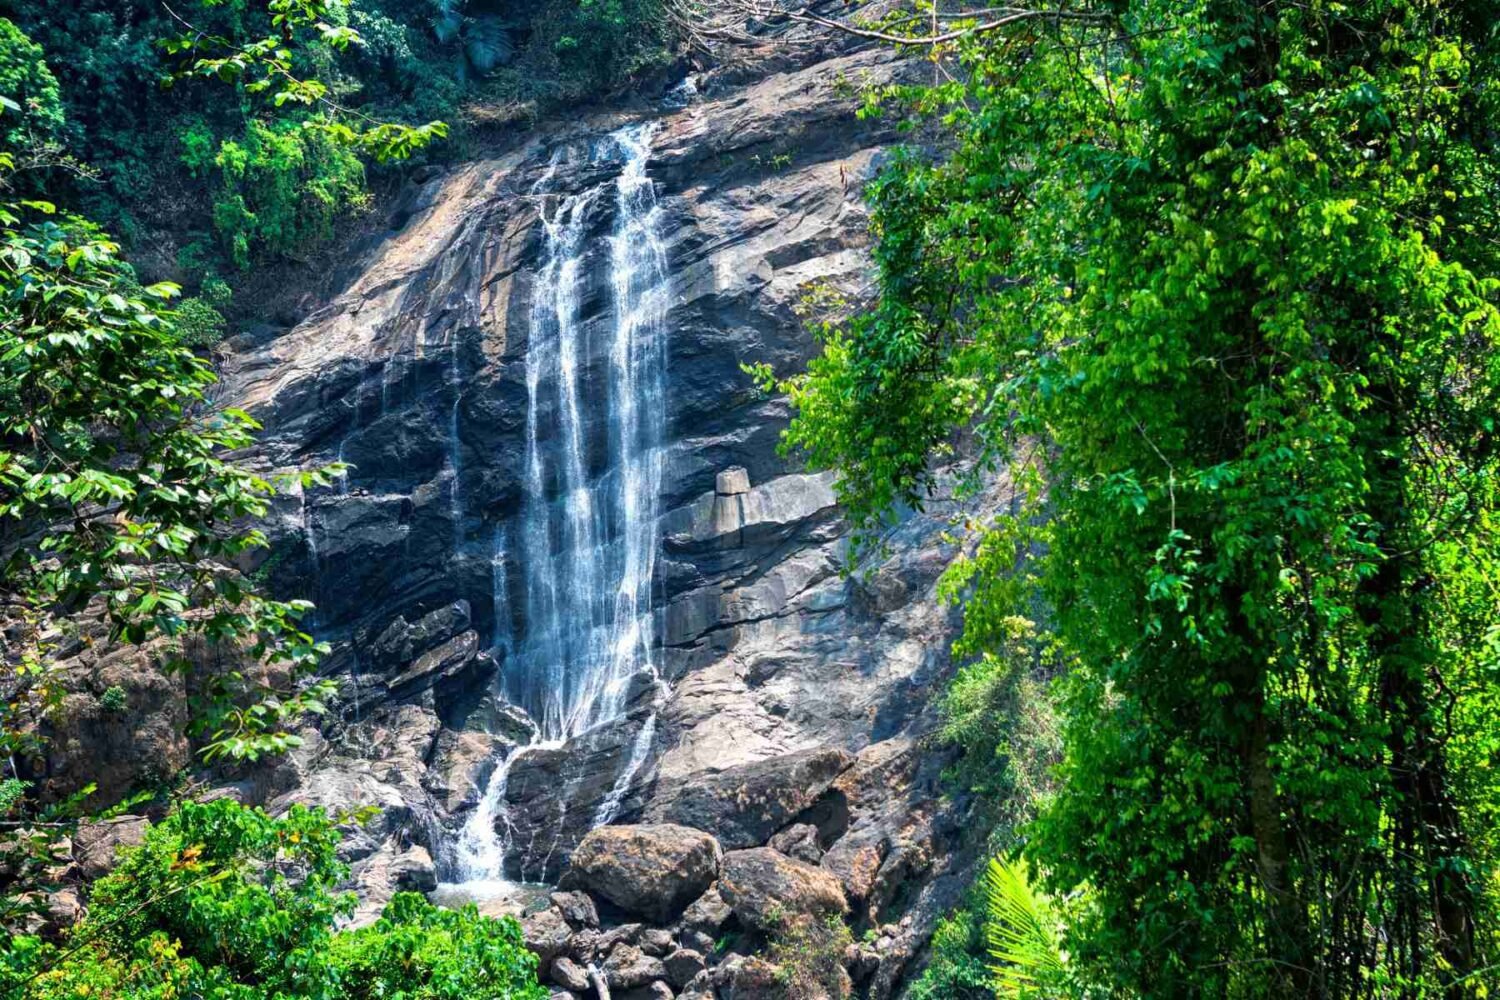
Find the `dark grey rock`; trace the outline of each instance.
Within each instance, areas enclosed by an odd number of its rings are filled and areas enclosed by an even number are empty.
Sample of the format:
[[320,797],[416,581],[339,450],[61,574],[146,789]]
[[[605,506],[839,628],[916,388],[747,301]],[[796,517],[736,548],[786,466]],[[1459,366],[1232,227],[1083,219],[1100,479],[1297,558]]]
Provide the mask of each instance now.
[[597,928],[599,924],[599,915],[593,900],[584,892],[564,892],[553,892],[549,897],[552,905],[556,906],[572,926],[579,928]]
[[460,599],[419,618],[415,623],[408,623],[404,617],[397,616],[375,640],[368,649],[369,660],[376,669],[388,670],[405,665],[469,628],[471,619],[469,602]]
[[564,955],[560,955],[552,960],[548,973],[552,982],[576,993],[585,993],[590,987],[587,971]]
[[603,963],[602,970],[611,989],[625,990],[645,986],[653,981],[666,979],[666,968],[660,959],[646,955],[634,946],[622,943],[615,946]]
[[674,947],[674,937],[670,931],[660,928],[650,928],[642,932],[637,941],[638,946],[647,954],[656,957],[665,957]]
[[703,954],[695,950],[683,948],[675,951],[665,957],[664,962],[667,972],[668,980],[676,989],[684,989],[704,971],[706,964]]
[[673,1000],[674,994],[671,988],[661,981],[654,981],[644,986],[633,989],[627,990],[620,994],[620,1000]]
[[550,907],[539,912],[524,917],[521,922],[524,940],[527,948],[537,954],[541,965],[545,967],[566,950],[573,932],[559,910]]
[[720,893],[718,885],[714,883],[702,895],[686,908],[682,917],[682,925],[713,935],[733,916],[733,910]]
[[818,842],[818,828],[810,824],[802,823],[791,826],[772,837],[768,845],[784,854],[812,865],[817,865],[821,860],[824,853]]

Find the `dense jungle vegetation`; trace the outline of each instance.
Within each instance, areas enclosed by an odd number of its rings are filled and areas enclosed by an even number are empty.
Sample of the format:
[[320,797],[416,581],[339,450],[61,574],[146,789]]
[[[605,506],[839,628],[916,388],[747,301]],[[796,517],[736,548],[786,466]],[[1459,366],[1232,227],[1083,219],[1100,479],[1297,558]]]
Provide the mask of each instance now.
[[[936,83],[869,93],[866,111],[903,121],[915,138],[869,188],[878,281],[874,299],[830,314],[808,372],[757,374],[797,405],[786,448],[838,473],[841,500],[874,551],[882,524],[952,478],[971,491],[1003,479],[1011,501],[999,517],[954,525],[964,553],[943,582],[966,622],[940,736],[961,752],[951,781],[979,798],[993,858],[966,906],[940,927],[915,997],[1481,998],[1500,992],[1500,558],[1496,543],[1500,310],[1500,5],[1488,0],[1086,0],[1037,8],[915,3],[861,27],[866,39],[933,60]],[[272,600],[229,566],[265,538],[245,524],[281,489],[226,458],[252,439],[253,420],[198,408],[214,372],[203,356],[260,274],[316,253],[347,218],[423,161],[462,157],[484,131],[606,94],[671,57],[675,24],[653,0],[182,0],[11,1],[0,8],[0,513],[5,651],[0,754],[23,759],[60,690],[48,667],[70,616],[97,614],[172,671],[197,672],[182,651],[192,641],[240,645],[258,668],[194,678],[202,694],[194,730],[206,758],[255,759],[293,745],[292,723],[327,699],[303,602]],[[92,891],[87,915],[61,939],[33,935],[68,823],[120,803],[34,801],[13,764],[0,783],[0,996],[141,998],[542,997],[515,925],[398,896],[373,926],[345,931],[336,818],[309,809],[277,818],[226,801],[177,803]],[[705,24],[744,14],[743,2],[696,4]]]
[[[839,471],[845,509],[868,529],[928,494],[939,466],[973,447],[969,483],[1009,477],[1012,505],[994,521],[961,525],[971,548],[946,581],[967,617],[959,652],[973,660],[947,706],[971,783],[1001,792],[1054,724],[1062,752],[1029,822],[1003,833],[1018,853],[990,868],[987,928],[950,928],[949,979],[925,995],[965,995],[964,943],[987,935],[1006,992],[1066,996],[1489,996],[1500,983],[1496,568],[1500,290],[1496,235],[1500,12],[1493,3],[1396,0],[1342,3],[1122,0],[983,15],[946,33],[918,22],[929,55],[953,60],[945,82],[876,96],[888,114],[902,108],[947,138],[940,154],[909,151],[871,189],[880,289],[875,307],[824,329],[824,353],[806,375],[771,384],[791,393],[800,411],[787,442]],[[1028,697],[1016,677],[1057,678]]]

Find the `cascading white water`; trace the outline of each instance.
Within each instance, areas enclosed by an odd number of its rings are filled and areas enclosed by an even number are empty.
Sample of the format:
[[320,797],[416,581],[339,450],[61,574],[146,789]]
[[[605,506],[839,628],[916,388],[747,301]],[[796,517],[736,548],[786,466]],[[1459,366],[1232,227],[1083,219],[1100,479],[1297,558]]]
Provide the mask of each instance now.
[[533,301],[527,367],[528,391],[527,490],[522,520],[525,628],[506,673],[506,696],[529,711],[546,739],[567,739],[620,714],[627,681],[638,669],[652,665],[653,636],[650,591],[656,556],[658,502],[662,475],[668,283],[666,255],[659,236],[660,211],[646,170],[652,128],[636,124],[609,137],[610,152],[624,161],[614,187],[616,219],[608,254],[613,323],[607,352],[592,351],[580,312],[590,214],[604,187],[564,199],[546,224],[547,254]]
[[[519,594],[506,591],[505,535],[497,532],[493,562],[497,646],[505,646],[504,696],[527,710],[540,727],[541,745],[553,747],[623,714],[630,679],[643,669],[655,669],[651,591],[658,545],[659,501],[663,476],[669,274],[654,186],[647,173],[653,127],[635,124],[609,136],[601,151],[623,165],[614,183],[565,197],[542,216],[546,248],[533,293],[526,367],[528,404],[525,497],[519,528]],[[504,813],[507,776],[524,747],[499,764],[455,844],[455,869],[466,882],[503,882],[505,860],[512,847]],[[590,255],[590,227],[597,204],[613,188],[615,221],[607,253],[612,320],[607,344],[590,343],[591,327],[581,314]],[[597,826],[613,819],[650,750],[655,717],[646,720],[615,786],[592,818]],[[525,628],[515,637],[505,629],[511,599],[522,601]],[[559,162],[556,157],[538,187],[549,184]]]

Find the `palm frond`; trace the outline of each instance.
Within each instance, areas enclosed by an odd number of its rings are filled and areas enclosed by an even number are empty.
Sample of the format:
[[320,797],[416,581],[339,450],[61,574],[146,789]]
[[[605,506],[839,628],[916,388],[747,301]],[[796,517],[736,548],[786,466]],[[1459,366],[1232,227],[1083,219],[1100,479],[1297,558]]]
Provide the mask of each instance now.
[[1058,942],[1057,919],[1046,896],[1033,887],[1024,863],[995,859],[990,860],[985,877],[988,915],[986,932],[997,996],[1019,1000],[1057,995],[1066,971]]

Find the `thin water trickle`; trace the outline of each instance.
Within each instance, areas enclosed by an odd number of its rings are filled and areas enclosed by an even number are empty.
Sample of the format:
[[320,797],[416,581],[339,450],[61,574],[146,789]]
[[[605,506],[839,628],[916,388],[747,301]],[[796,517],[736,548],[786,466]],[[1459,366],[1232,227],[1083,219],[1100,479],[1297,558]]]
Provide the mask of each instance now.
[[[455,875],[466,882],[504,884],[507,859],[525,876],[534,845],[515,845],[504,801],[511,767],[537,746],[554,747],[624,714],[630,679],[643,669],[655,671],[652,585],[659,542],[657,525],[665,455],[665,412],[669,271],[661,231],[662,215],[647,168],[654,128],[645,123],[621,129],[605,139],[603,152],[622,166],[613,183],[556,199],[547,212],[550,187],[563,153],[556,153],[533,193],[541,196],[544,251],[534,288],[526,363],[527,417],[524,501],[517,530],[517,580],[506,579],[507,534],[497,528],[492,558],[496,650],[503,655],[503,696],[526,710],[539,726],[541,743],[517,749],[498,765],[453,847]],[[644,721],[611,790],[592,818],[595,826],[615,819],[651,749],[657,723],[654,713]],[[582,314],[591,263],[607,266],[612,318],[605,343],[590,343],[591,326]],[[602,199],[613,195],[614,225],[602,248],[589,238]],[[510,634],[512,600],[525,610],[518,634]]]

